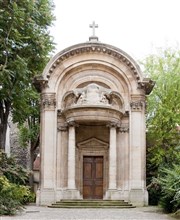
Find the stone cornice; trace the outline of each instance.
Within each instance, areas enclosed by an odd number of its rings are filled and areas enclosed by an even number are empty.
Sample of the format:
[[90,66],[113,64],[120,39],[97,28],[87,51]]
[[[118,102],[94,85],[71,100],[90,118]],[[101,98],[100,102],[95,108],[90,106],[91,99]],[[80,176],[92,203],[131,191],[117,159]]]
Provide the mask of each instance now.
[[140,83],[142,79],[142,74],[140,69],[136,62],[127,54],[123,51],[118,48],[114,47],[110,45],[104,44],[97,42],[98,43],[93,43],[87,42],[87,43],[75,45],[64,50],[57,54],[53,61],[50,63],[52,63],[48,68],[46,72],[46,75],[47,79],[51,77],[51,75],[58,66],[60,64],[65,60],[71,58],[69,57],[75,56],[80,54],[89,53],[96,53],[106,54],[115,58],[124,63],[127,67],[131,69],[137,81],[137,83]]
[[149,95],[151,92],[155,84],[155,81],[154,81],[149,78],[144,78],[142,82],[138,82],[138,88],[140,89],[144,89],[146,93],[146,95]]
[[33,80],[33,84],[38,92],[40,93],[43,89],[47,87],[48,84],[48,80],[43,78],[43,76],[36,76]]

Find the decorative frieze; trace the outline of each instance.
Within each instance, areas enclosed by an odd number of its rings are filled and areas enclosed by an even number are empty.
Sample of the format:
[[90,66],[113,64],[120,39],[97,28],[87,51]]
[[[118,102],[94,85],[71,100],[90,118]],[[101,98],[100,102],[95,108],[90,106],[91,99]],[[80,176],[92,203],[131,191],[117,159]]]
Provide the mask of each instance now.
[[42,94],[41,97],[41,106],[43,109],[50,110],[54,110],[56,106],[56,102],[55,93],[48,93],[50,94],[46,93],[48,94]]
[[142,111],[144,106],[144,102],[142,101],[132,101],[130,104],[131,110],[134,111]]

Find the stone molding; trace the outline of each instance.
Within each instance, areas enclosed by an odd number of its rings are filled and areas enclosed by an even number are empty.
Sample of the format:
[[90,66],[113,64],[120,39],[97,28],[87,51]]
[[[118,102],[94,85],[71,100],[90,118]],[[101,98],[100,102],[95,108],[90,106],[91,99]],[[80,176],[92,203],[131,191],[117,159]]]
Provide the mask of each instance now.
[[132,111],[142,111],[144,107],[144,101],[132,101],[131,103],[130,101],[130,106]]
[[54,110],[56,107],[56,102],[55,93],[45,93],[41,95],[41,108],[47,110]]
[[103,141],[93,137],[93,138],[88,139],[84,141],[80,142],[77,144],[79,150],[80,148],[81,150],[84,149],[88,150],[92,150],[93,148],[97,149],[101,148],[100,149],[102,148],[107,150],[109,148],[109,144]]

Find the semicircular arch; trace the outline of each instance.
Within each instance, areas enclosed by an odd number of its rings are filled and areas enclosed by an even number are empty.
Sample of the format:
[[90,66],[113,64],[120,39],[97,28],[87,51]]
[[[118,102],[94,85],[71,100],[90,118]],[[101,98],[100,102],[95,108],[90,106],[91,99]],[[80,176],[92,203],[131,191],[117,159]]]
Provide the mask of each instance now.
[[57,79],[55,91],[57,92],[58,100],[62,100],[62,96],[69,90],[69,91],[79,87],[81,87],[81,85],[94,82],[102,85],[114,91],[120,92],[123,96],[127,96],[128,97],[132,89],[132,86],[125,74],[120,70],[116,68],[108,67],[110,66],[107,67],[106,63],[98,63],[98,67],[95,63],[90,62],[90,63],[85,62],[85,63],[82,62],[78,65],[72,66],[66,69],[63,73],[59,74],[58,81]]

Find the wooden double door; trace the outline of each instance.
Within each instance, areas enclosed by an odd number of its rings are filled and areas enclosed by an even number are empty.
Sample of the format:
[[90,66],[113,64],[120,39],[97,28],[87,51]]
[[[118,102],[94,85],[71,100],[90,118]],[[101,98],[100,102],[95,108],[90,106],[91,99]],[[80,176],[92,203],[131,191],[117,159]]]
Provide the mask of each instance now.
[[83,159],[83,199],[103,199],[103,156],[84,156]]

